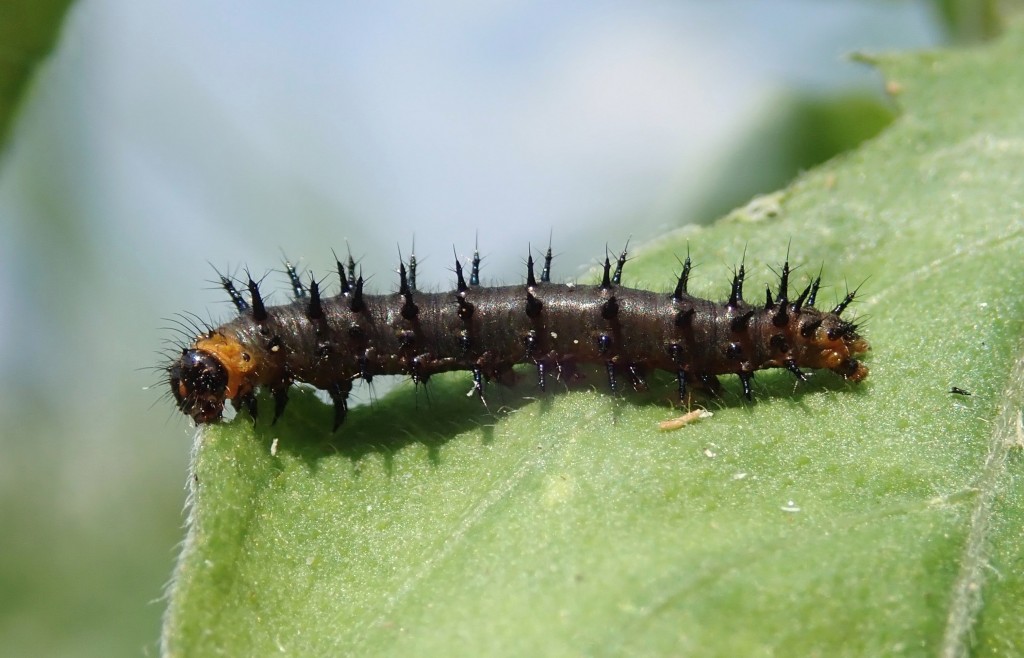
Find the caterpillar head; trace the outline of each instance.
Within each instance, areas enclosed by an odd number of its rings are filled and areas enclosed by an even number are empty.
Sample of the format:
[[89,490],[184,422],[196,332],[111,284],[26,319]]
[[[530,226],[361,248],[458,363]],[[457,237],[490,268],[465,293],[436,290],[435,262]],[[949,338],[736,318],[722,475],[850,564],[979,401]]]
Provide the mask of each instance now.
[[180,359],[168,366],[168,379],[172,393],[180,410],[193,418],[196,423],[210,423],[221,417],[228,390],[229,375],[227,369],[213,353],[200,349],[189,348],[183,349]]
[[[869,371],[866,365],[856,358],[866,353],[870,348],[868,342],[858,334],[856,323],[842,320],[836,313],[821,314],[818,320],[804,324],[801,333],[806,341],[802,347],[804,363],[812,367],[829,369],[848,380],[856,382],[861,381],[868,376]],[[813,327],[812,332],[806,330]]]

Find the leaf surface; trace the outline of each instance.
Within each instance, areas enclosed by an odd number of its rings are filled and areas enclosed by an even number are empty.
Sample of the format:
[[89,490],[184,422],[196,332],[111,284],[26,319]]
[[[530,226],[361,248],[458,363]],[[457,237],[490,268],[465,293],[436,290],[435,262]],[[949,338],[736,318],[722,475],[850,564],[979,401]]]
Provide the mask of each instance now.
[[[729,269],[747,250],[748,291],[761,291],[790,248],[801,283],[825,266],[821,306],[845,293],[844,281],[862,290],[856,312],[867,321],[871,375],[862,385],[848,385],[827,372],[796,388],[787,372],[758,374],[755,405],[743,402],[733,380],[722,397],[703,400],[715,416],[672,433],[657,432],[657,422],[682,413],[669,408],[673,384],[664,380],[648,395],[607,396],[595,375],[594,389],[541,395],[528,384],[490,393],[492,414],[464,394],[471,384],[465,372],[431,384],[429,399],[407,387],[353,413],[338,435],[329,435],[330,410],[311,394],[297,395],[277,426],[240,419],[206,429],[196,439],[193,520],[174,584],[165,629],[167,655],[656,655],[1004,655],[1024,652],[1024,537],[1020,479],[1022,438],[1024,285],[1024,31],[1018,28],[984,48],[875,58],[903,114],[883,135],[705,229],[679,230],[641,249],[626,267],[626,284],[669,290],[686,249],[703,265],[692,277],[699,292],[726,297]],[[949,393],[953,386],[973,392],[969,397]]]

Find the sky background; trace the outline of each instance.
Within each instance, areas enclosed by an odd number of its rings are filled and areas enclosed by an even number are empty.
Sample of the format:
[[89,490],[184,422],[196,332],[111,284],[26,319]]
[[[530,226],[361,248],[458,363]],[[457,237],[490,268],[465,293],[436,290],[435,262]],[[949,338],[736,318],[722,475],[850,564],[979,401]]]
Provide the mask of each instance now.
[[[37,75],[0,165],[0,512],[10,525],[0,542],[0,635],[14,656],[37,648],[50,655],[155,655],[161,604],[158,600],[180,541],[190,426],[161,395],[155,354],[169,336],[164,319],[184,310],[217,320],[231,316],[211,268],[262,275],[280,267],[282,252],[319,276],[333,269],[332,248],[344,254],[347,240],[376,292],[394,291],[399,245],[406,255],[414,236],[422,289],[451,287],[452,249],[466,258],[478,234],[486,282],[521,281],[528,245],[540,250],[553,233],[556,280],[573,279],[629,237],[637,246],[674,227],[715,219],[702,213],[711,190],[750,176],[735,170],[737,152],[759,152],[756,136],[797,96],[822,97],[859,91],[884,102],[879,76],[847,54],[932,47],[945,37],[930,3],[865,1],[561,2],[308,3],[87,0],[72,7],[56,50]],[[266,281],[276,303],[286,301],[284,276],[272,271]]]

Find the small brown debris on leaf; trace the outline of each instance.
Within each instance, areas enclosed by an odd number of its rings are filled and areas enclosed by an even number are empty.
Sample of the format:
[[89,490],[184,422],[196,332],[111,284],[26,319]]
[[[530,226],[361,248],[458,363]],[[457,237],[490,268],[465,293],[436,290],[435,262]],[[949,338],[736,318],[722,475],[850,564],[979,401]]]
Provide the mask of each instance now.
[[695,409],[681,416],[660,422],[658,426],[661,431],[672,431],[703,419],[710,418],[714,413],[703,409]]

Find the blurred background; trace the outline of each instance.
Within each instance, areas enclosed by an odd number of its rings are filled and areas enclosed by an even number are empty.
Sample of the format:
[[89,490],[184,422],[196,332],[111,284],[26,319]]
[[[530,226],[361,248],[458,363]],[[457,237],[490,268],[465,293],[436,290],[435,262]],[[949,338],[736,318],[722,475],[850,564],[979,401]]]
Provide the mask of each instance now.
[[406,256],[414,235],[422,289],[445,289],[452,285],[452,247],[466,257],[478,233],[486,281],[519,282],[529,243],[539,250],[553,232],[557,279],[573,278],[632,235],[634,245],[687,223],[705,223],[880,131],[895,115],[876,73],[847,59],[849,53],[915,49],[986,38],[997,26],[987,2],[771,0],[593,2],[391,3],[85,0],[0,11],[0,36],[50,29],[54,46],[20,94],[0,163],[0,609],[0,654],[68,656],[156,655],[163,593],[183,531],[186,469],[192,429],[163,396],[156,352],[170,336],[165,319],[182,310],[224,320],[232,310],[211,282],[215,271],[267,273],[274,303],[286,301],[281,252],[319,276],[333,268],[332,247],[344,255],[347,239],[376,293],[394,290],[399,245]]

